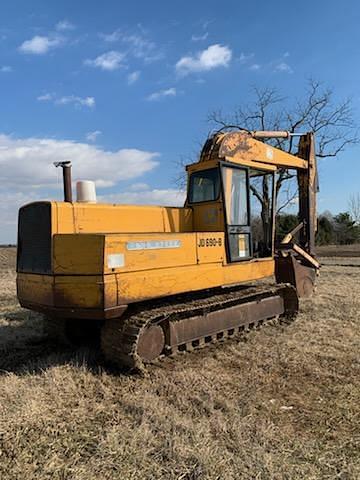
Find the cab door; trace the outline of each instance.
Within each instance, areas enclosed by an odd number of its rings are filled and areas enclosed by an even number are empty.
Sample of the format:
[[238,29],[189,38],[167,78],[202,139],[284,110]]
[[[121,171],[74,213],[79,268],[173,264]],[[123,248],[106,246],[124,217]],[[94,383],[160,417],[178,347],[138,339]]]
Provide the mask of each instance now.
[[252,246],[250,220],[249,193],[249,176],[247,168],[235,166],[224,162],[221,166],[222,189],[225,214],[225,230],[227,250],[227,258],[228,262],[238,262],[252,258]]

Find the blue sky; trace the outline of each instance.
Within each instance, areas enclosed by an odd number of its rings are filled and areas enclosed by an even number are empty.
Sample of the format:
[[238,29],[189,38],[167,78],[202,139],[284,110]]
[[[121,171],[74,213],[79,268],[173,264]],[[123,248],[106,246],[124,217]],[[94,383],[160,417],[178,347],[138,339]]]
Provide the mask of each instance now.
[[[306,80],[310,76],[325,82],[339,98],[353,97],[356,120],[360,120],[359,111],[360,94],[359,39],[360,4],[354,1],[346,1],[346,8],[333,1],[291,3],[283,1],[272,2],[210,1],[83,1],[23,1],[13,0],[0,3],[0,84],[1,88],[0,143],[0,162],[2,169],[0,220],[2,225],[0,242],[15,241],[17,207],[23,203],[40,198],[61,198],[60,173],[51,165],[55,160],[72,159],[75,178],[96,180],[98,195],[104,200],[132,203],[182,203],[174,183],[180,158],[193,158],[211,128],[207,120],[209,111],[221,108],[225,112],[248,100],[251,85],[276,87],[283,95],[291,99],[302,94]],[[321,188],[319,210],[341,211],[346,209],[349,195],[360,190],[359,145],[333,159],[320,161]]]

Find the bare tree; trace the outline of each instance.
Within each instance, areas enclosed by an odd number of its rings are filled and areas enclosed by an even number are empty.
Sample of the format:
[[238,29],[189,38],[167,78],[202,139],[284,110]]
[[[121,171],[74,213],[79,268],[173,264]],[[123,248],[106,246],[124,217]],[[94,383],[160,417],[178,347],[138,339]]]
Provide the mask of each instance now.
[[351,216],[353,221],[358,225],[360,225],[360,193],[356,193],[358,194],[353,194],[350,196],[348,204],[349,212]]
[[[358,143],[359,139],[352,109],[352,102],[349,98],[338,102],[334,99],[334,90],[324,87],[322,83],[309,78],[303,98],[292,102],[281,96],[275,88],[252,88],[254,99],[248,104],[237,107],[231,115],[223,115],[222,111],[214,111],[209,114],[208,120],[212,123],[221,128],[239,127],[248,130],[285,130],[291,132],[302,132],[311,131],[316,134],[316,153],[318,158],[334,157],[338,155],[351,145]],[[277,212],[281,211],[296,199],[297,191],[296,184],[291,181],[294,177],[293,173],[287,169],[280,169],[276,178],[276,186]],[[268,183],[268,178],[264,175],[261,187],[252,189],[253,193],[259,200],[262,206],[262,218],[264,226],[264,231],[269,231],[271,202],[269,196],[271,192]],[[289,141],[285,139],[271,139],[266,142],[291,154],[296,154],[298,147],[297,137],[291,137]],[[280,199],[280,190],[282,194]]]

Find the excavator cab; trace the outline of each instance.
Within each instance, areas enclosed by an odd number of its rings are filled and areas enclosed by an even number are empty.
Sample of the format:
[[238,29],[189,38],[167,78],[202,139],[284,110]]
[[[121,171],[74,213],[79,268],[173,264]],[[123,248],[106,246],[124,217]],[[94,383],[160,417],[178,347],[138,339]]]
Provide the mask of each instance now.
[[[193,172],[189,176],[189,186],[186,206],[192,207],[197,223],[197,227],[204,230],[224,231],[227,263],[240,262],[254,258],[272,257],[274,240],[272,234],[273,212],[274,208],[273,199],[274,173],[255,169],[226,162],[219,162],[218,167]],[[270,192],[270,214],[268,224],[261,221],[261,205],[254,185],[265,182]]]

